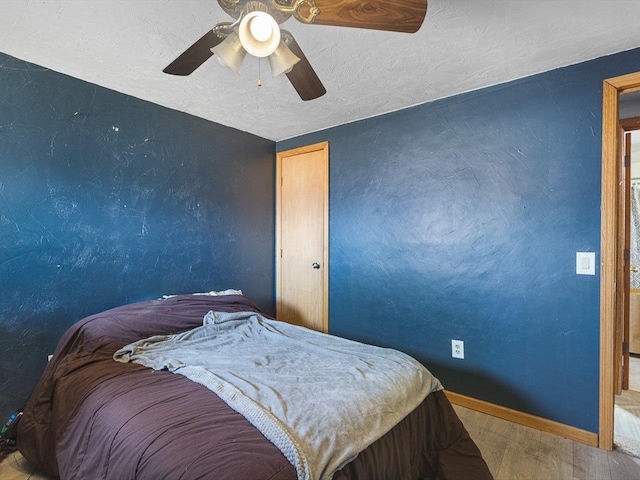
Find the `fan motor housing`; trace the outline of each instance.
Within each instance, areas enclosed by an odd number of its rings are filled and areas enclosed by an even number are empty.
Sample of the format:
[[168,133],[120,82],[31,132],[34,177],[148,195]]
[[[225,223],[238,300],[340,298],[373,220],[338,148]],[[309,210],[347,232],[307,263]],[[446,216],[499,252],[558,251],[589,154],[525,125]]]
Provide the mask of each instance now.
[[253,11],[262,11],[267,13],[273,17],[279,25],[290,18],[292,14],[281,11],[278,7],[289,9],[293,8],[290,1],[276,0],[267,1],[251,0],[218,0],[219,4],[224,11],[232,17],[236,19],[243,15]]

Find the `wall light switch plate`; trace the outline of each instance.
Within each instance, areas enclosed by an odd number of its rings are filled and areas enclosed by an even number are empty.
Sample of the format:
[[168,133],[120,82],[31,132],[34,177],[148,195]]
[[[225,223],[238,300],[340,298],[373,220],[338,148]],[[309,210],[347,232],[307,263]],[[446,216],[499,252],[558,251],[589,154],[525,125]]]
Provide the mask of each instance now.
[[595,252],[576,252],[576,273],[580,275],[595,275]]

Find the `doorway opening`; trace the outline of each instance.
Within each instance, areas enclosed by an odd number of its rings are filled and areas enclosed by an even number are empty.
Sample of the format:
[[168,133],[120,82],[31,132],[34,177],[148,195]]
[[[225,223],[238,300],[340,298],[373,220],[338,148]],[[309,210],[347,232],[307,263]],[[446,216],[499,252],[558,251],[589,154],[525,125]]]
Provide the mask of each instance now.
[[[622,286],[618,295],[618,299],[622,294],[622,315],[618,315],[616,334],[616,357],[614,415],[614,444],[616,448],[636,456],[640,456],[640,218],[640,91],[620,95],[619,116],[622,159],[620,171],[624,186],[623,197],[620,204],[619,231],[622,239],[624,263],[622,271],[618,271],[618,285]],[[629,118],[629,113],[639,116]]]
[[622,181],[621,130],[619,118],[619,98],[621,94],[640,90],[640,72],[604,80],[603,85],[602,171],[601,259],[600,324],[600,377],[599,410],[599,448],[612,451],[614,439],[614,402],[616,390],[615,373],[620,359],[616,339],[616,331],[620,316],[624,314],[626,301],[616,285],[624,266],[624,235],[621,231],[620,221],[626,185]]

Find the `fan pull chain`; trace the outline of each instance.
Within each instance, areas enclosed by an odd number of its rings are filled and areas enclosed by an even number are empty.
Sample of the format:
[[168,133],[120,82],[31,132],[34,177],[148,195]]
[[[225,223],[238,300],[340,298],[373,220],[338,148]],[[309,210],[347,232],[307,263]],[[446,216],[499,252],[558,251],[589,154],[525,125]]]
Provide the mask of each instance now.
[[260,87],[262,86],[261,75],[261,59],[259,56],[258,60],[259,64],[259,71],[258,86]]

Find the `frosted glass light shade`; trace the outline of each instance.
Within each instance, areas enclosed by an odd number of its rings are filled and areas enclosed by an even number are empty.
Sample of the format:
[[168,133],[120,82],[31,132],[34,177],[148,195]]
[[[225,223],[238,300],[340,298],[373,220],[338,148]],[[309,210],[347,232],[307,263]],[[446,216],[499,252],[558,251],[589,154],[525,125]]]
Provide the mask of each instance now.
[[239,74],[241,69],[246,52],[237,33],[234,32],[229,34],[225,40],[214,47],[210,49],[217,57],[220,62],[234,71]]
[[267,57],[273,53],[278,47],[280,43],[280,30],[278,25],[274,18],[266,12],[260,11],[252,11],[243,17],[238,30],[240,41],[245,50],[252,55],[258,57]]
[[300,61],[300,58],[295,55],[285,44],[283,41],[280,41],[278,48],[268,57],[270,67],[273,78],[283,73],[287,73],[292,69],[294,65]]

